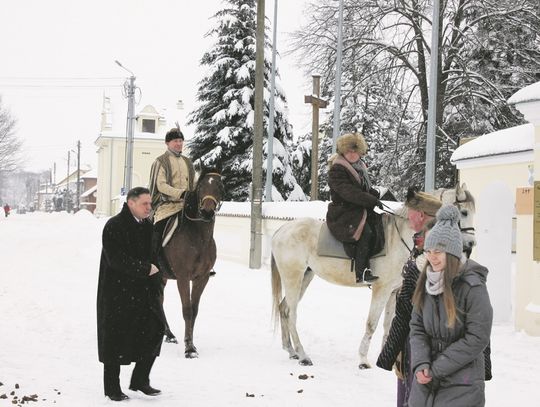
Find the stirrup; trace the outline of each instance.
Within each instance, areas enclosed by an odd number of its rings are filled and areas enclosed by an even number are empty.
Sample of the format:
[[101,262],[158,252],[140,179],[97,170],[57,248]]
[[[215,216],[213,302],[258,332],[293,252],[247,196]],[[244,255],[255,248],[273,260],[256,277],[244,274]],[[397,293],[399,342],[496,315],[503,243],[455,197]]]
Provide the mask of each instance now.
[[362,281],[368,283],[375,281],[380,278],[379,277],[372,274],[372,270],[369,268],[365,268],[362,274]]

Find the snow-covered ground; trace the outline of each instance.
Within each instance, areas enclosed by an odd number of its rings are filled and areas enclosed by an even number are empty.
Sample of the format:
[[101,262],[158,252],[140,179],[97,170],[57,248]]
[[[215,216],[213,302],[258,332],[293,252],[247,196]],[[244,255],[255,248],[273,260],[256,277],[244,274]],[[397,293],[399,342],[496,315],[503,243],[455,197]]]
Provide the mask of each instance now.
[[[271,319],[270,277],[268,268],[251,270],[237,264],[218,260],[216,277],[210,280],[203,297],[194,339],[201,357],[190,361],[183,358],[183,345],[164,344],[151,375],[151,383],[163,391],[161,396],[151,398],[127,390],[131,367],[122,367],[121,380],[131,406],[286,406],[395,406],[395,375],[377,368],[359,371],[357,352],[367,313],[370,290],[332,286],[316,278],[299,307],[299,330],[305,347],[315,366],[301,367],[281,350],[279,333],[274,334]],[[97,219],[83,211],[75,215],[63,213],[31,213],[0,218],[0,394],[0,406],[11,406],[14,398],[37,394],[38,405],[85,406],[116,405],[102,395],[102,366],[97,359],[95,305],[101,234],[105,219]],[[492,355],[494,379],[486,384],[487,406],[538,405],[540,398],[537,365],[540,360],[540,339],[514,331],[512,325],[496,325],[492,337]],[[167,285],[165,306],[173,331],[181,338],[183,334],[179,297],[174,284]],[[369,354],[372,364],[376,359],[382,334],[378,329]],[[301,374],[309,375],[307,380],[298,379]]]

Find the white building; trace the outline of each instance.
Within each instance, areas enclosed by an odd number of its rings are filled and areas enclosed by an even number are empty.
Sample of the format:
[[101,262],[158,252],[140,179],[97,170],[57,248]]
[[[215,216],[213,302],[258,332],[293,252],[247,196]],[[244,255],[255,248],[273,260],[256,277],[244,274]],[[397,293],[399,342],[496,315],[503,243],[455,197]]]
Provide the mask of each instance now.
[[[100,134],[94,143],[98,146],[98,176],[97,191],[96,214],[103,216],[115,215],[121,208],[121,195],[124,182],[126,155],[126,118],[125,113],[115,114],[109,97],[104,95]],[[175,122],[167,123],[164,110],[160,112],[152,105],[146,105],[136,114],[134,134],[133,157],[132,187],[139,186],[148,186],[149,175],[151,166],[156,157],[163,153],[167,147],[164,142],[166,131],[175,126]]]
[[[459,147],[452,156],[452,162],[458,167],[460,182],[465,182],[476,199],[476,237],[479,245],[473,252],[473,257],[489,268],[488,285],[494,308],[494,317],[496,321],[505,321],[514,320],[517,329],[525,329],[529,334],[540,335],[540,264],[533,260],[533,194],[533,184],[540,181],[540,82],[523,89],[510,98],[509,103],[515,104],[530,123],[484,135]],[[516,251],[515,261],[512,261],[512,247]]]

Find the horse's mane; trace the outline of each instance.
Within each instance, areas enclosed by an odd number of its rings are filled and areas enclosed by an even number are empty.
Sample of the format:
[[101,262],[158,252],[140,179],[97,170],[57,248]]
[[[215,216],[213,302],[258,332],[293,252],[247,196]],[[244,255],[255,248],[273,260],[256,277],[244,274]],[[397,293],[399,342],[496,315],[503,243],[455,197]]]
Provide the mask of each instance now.
[[399,208],[393,211],[394,215],[399,217],[402,218],[407,219],[408,217],[408,213],[407,208],[403,203]]

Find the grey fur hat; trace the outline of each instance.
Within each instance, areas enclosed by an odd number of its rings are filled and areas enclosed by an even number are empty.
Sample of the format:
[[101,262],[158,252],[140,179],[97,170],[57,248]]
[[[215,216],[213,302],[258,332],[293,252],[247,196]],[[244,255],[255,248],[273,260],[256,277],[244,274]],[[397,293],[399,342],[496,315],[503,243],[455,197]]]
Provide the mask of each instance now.
[[362,134],[358,133],[349,133],[341,136],[337,138],[336,145],[336,149],[339,154],[343,155],[349,151],[357,152],[362,156],[366,154],[367,150],[367,144]]
[[445,252],[454,256],[460,259],[463,251],[463,246],[462,235],[459,228],[460,212],[454,205],[443,205],[438,211],[436,215],[437,220],[435,226],[428,233],[424,245],[424,250],[437,250]]

